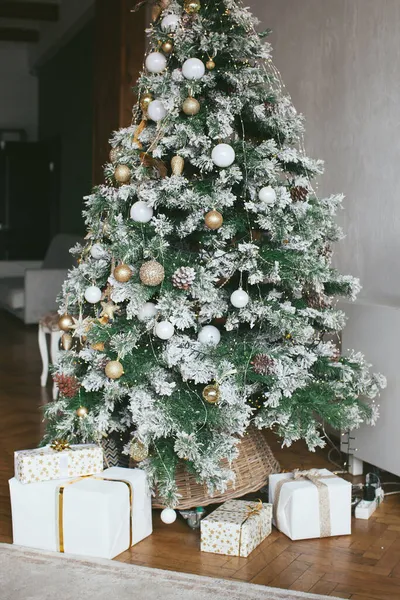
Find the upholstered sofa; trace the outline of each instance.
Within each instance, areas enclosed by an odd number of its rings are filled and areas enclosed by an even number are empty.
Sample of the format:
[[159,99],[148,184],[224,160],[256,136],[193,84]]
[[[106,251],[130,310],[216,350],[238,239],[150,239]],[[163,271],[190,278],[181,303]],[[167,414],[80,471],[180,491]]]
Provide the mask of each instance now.
[[60,234],[53,239],[45,257],[44,261],[0,261],[0,307],[7,310],[28,324],[35,324],[47,312],[57,310],[56,298],[60,291],[68,271],[74,265],[74,259],[69,251],[80,239],[75,236],[64,234]]

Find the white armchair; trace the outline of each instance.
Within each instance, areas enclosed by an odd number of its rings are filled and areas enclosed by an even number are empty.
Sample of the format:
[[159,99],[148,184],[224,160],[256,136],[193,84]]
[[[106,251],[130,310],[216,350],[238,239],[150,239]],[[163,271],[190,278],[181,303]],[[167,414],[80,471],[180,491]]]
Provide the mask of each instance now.
[[0,307],[7,310],[23,320],[25,324],[33,324],[38,323],[40,318],[46,313],[57,309],[56,298],[60,291],[69,269],[73,266],[74,260],[69,251],[71,247],[81,240],[75,236],[60,234],[53,239],[43,262],[37,261],[0,261]]

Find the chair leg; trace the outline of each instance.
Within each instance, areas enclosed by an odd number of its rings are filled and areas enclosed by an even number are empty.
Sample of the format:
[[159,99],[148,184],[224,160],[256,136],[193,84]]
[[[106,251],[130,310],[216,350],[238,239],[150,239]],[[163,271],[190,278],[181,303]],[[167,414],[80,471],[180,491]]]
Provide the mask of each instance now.
[[[59,352],[59,346],[60,340],[62,333],[58,331],[53,331],[51,334],[51,360],[53,365],[57,363]],[[58,396],[58,388],[56,384],[57,383],[53,383],[53,400],[56,400]]]
[[48,377],[48,372],[49,364],[47,343],[46,338],[46,334],[42,326],[43,325],[39,325],[38,336],[39,348],[41,356],[43,367],[41,377],[41,386],[44,387],[46,386]]

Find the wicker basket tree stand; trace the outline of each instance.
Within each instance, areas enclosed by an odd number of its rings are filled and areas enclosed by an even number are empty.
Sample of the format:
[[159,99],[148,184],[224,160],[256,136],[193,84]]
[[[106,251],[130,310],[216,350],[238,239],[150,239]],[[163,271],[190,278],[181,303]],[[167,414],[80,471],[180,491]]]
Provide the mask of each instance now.
[[[176,473],[176,482],[180,499],[177,509],[184,510],[224,502],[228,500],[241,497],[246,494],[260,490],[267,483],[269,474],[280,472],[279,464],[275,458],[262,432],[252,427],[242,439],[239,448],[240,453],[237,459],[233,462],[231,467],[236,476],[236,481],[222,494],[217,494],[210,498],[206,485],[197,482],[195,476],[188,472],[184,462],[179,464]],[[157,495],[153,501],[153,507],[162,509],[166,506]]]

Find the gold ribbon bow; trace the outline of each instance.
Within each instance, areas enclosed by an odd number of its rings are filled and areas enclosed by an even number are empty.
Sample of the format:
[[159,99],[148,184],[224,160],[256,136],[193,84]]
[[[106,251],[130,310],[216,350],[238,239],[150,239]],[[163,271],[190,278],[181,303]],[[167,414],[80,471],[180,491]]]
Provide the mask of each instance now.
[[329,489],[326,483],[322,479],[336,478],[336,475],[326,475],[322,474],[316,469],[301,471],[297,469],[293,471],[293,479],[281,479],[276,485],[273,509],[275,523],[279,530],[278,509],[282,487],[286,484],[295,481],[308,480],[316,486],[318,491],[319,503],[320,529],[320,538],[329,537],[331,536],[331,527],[330,506]]
[[61,439],[57,439],[52,442],[50,448],[57,452],[61,452],[70,449],[70,445],[68,441]]
[[[258,499],[257,501],[257,505],[247,505],[247,511],[245,517],[240,526],[239,549],[239,557],[242,553],[242,539],[243,527],[246,522],[252,517],[257,515],[261,515],[263,508],[263,504],[262,500]],[[263,541],[262,528],[262,521],[263,520],[259,519],[259,541],[258,545]]]

